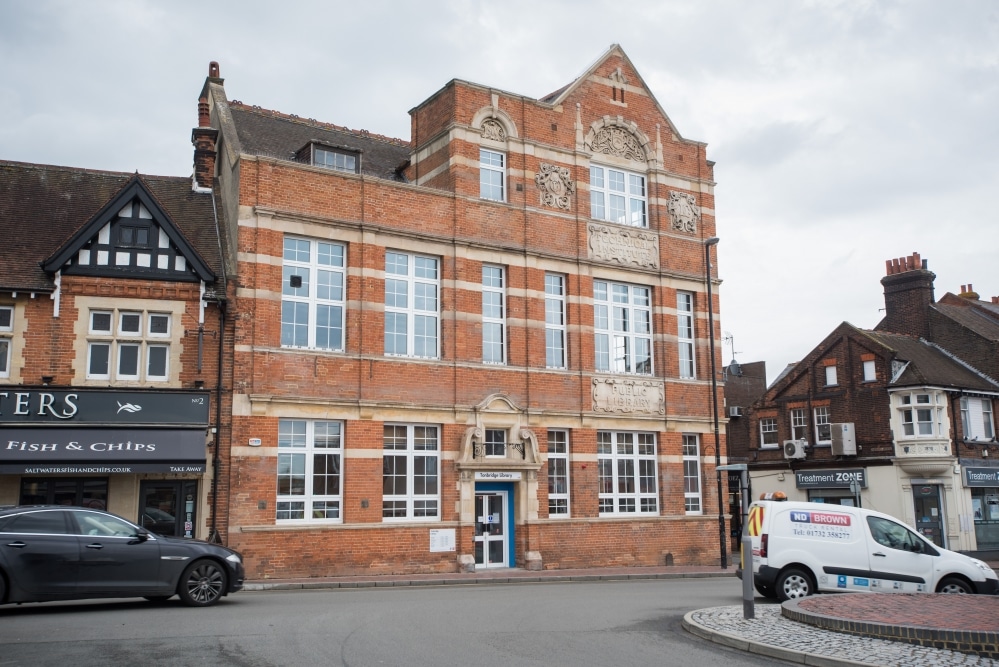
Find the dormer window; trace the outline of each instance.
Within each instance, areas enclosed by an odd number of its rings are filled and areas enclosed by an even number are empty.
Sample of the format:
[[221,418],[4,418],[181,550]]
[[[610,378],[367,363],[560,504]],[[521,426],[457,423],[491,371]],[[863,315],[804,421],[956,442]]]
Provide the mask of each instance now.
[[313,146],[313,157],[312,161],[313,165],[338,171],[350,173],[358,173],[358,155],[325,147]]

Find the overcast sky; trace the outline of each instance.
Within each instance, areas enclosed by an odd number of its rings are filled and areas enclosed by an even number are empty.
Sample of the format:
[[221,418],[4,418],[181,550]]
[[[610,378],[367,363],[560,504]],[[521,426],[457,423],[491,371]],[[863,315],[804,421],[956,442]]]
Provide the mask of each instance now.
[[936,297],[971,282],[984,299],[999,295],[997,195],[999,191],[999,3],[992,0],[842,1],[578,0],[422,1],[276,2],[0,0],[0,159],[162,175],[190,175],[192,162],[191,130],[197,123],[197,98],[212,60],[219,61],[229,99],[409,140],[409,111],[454,77],[537,98],[570,83],[614,43],[620,43],[684,138],[706,142],[715,170],[722,329],[727,337],[723,360],[765,361],[771,382],[787,364],[803,357],[842,321],[870,329],[882,318],[884,261],[919,252],[936,274]]

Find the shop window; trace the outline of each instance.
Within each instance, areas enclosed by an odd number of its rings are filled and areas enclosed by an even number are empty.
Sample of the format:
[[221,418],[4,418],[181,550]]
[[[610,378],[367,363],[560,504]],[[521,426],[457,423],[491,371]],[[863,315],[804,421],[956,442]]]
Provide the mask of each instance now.
[[108,480],[104,478],[50,478],[22,477],[18,505],[55,505],[78,506],[101,510],[107,509],[108,493]]

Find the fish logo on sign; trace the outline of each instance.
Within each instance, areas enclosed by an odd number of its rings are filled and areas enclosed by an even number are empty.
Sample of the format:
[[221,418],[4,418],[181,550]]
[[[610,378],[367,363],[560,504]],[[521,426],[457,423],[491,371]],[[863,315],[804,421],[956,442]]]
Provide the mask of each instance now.
[[119,400],[118,403],[119,408],[117,412],[125,411],[131,413],[136,413],[142,410],[141,406],[125,402],[127,403],[122,404]]
[[755,537],[761,534],[763,521],[764,509],[761,505],[751,507],[748,519],[748,529],[749,535]]

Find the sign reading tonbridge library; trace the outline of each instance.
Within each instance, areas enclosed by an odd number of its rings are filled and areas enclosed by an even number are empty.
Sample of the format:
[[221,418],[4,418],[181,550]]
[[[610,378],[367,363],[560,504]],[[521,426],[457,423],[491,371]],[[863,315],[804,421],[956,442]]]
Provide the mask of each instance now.
[[42,390],[10,387],[0,391],[0,424],[37,425],[101,424],[196,425],[209,425],[209,392],[179,392],[80,390]]

